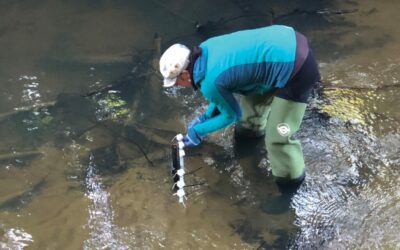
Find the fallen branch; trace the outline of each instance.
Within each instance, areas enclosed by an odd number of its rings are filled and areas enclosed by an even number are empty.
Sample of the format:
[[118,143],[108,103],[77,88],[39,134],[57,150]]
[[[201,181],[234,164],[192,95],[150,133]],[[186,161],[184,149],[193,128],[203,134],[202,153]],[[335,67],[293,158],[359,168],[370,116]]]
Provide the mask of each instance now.
[[40,180],[34,184],[27,188],[21,191],[1,197],[0,198],[0,210],[6,209],[10,209],[21,208],[18,206],[25,205],[31,201],[32,197],[37,194],[40,193],[43,188],[46,184],[46,177],[45,177]]
[[[123,84],[130,83],[130,81],[134,79],[138,79],[143,77],[147,77],[151,75],[154,75],[152,71],[146,70],[149,67],[153,67],[153,65],[147,65],[146,60],[140,59],[139,61],[132,70],[132,71],[124,76],[120,79],[116,81],[112,84],[108,84],[105,86],[97,90],[91,91],[85,94],[81,95],[83,97],[91,97],[91,96],[106,92],[110,90],[113,90],[123,85]],[[153,40],[154,38],[155,55],[157,59],[157,63],[159,57],[161,53],[161,37],[156,33],[155,32]],[[140,53],[144,52],[142,51],[138,51],[138,58],[141,58]],[[146,72],[142,73],[140,73],[141,69],[145,69]]]
[[137,165],[141,165],[145,162],[147,161],[151,166],[155,166],[154,165],[153,161],[158,161],[163,159],[169,152],[169,148],[165,149],[161,149],[156,151],[154,151],[148,154],[146,154],[142,157],[132,160],[128,160],[127,162],[128,164]]
[[[208,20],[207,22],[203,23],[197,22],[194,24],[195,30],[199,33],[205,34],[227,28],[223,26],[229,23],[240,19],[251,18],[264,18],[266,21],[266,25],[271,25],[281,20],[292,16],[305,14],[308,15],[318,15],[322,16],[351,14],[352,13],[358,12],[358,9],[339,9],[335,10],[325,9],[305,10],[299,9],[295,9],[291,12],[287,13],[277,16],[275,16],[275,12],[271,9],[267,14],[258,13],[254,14],[246,14],[240,15],[225,19],[226,18],[221,18],[216,21],[212,21]],[[170,43],[173,41],[177,40],[178,38],[174,38],[166,43]],[[184,38],[188,35],[179,37],[180,38]]]
[[392,88],[399,88],[400,86],[400,84],[391,84],[379,86],[374,86],[376,87],[370,86],[372,87],[366,86],[340,86],[336,85],[331,82],[321,82],[321,87],[324,89],[345,89],[364,90],[382,90]]
[[176,135],[178,132],[176,131],[164,129],[150,126],[144,124],[139,122],[135,122],[134,125],[149,129],[165,133],[168,133]]
[[13,160],[19,158],[35,157],[41,155],[43,155],[43,153],[39,151],[26,151],[24,152],[14,152],[5,154],[1,154],[0,157],[0,161]]
[[358,12],[358,9],[340,10],[341,9],[335,10],[326,9],[308,10],[296,9],[292,11],[292,12],[277,16],[278,17],[274,17],[274,13],[275,12],[271,11],[273,24],[274,23],[276,23],[278,21],[291,16],[298,15],[306,14],[307,15],[338,15],[349,14],[353,13]]
[[133,79],[133,75],[130,73],[129,73],[113,84],[109,84],[97,90],[91,91],[85,94],[80,95],[83,97],[90,97],[94,95],[106,92],[117,88],[128,82],[128,81]]
[[3,113],[0,114],[0,120],[2,120],[11,116],[16,115],[23,112],[34,111],[32,110],[43,108],[47,108],[55,105],[56,103],[56,101],[49,101],[51,102],[40,103],[36,103],[30,106],[25,106],[16,108],[12,111],[7,112]]
[[[134,124],[132,125],[131,125],[135,130],[142,134],[146,135],[147,138],[149,138],[149,140],[153,141],[159,144],[166,145],[170,145],[172,137],[168,139],[166,139],[160,136],[155,134],[156,133],[151,133],[151,134],[147,131],[146,130],[151,128],[146,128],[144,129],[143,127],[137,126]],[[175,135],[178,133],[174,132],[174,136]]]
[[139,150],[143,155],[144,157],[151,166],[153,166],[154,165],[152,161],[150,160],[142,146],[131,138],[129,138],[106,125],[105,123],[100,124],[109,130],[115,135],[124,139],[134,144]]

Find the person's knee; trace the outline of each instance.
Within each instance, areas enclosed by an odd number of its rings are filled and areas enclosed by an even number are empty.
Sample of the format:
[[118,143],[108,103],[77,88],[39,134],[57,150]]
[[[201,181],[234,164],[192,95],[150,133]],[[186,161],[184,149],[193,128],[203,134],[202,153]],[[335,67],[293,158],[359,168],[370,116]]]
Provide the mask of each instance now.
[[265,134],[265,129],[260,128],[260,126],[255,126],[251,124],[242,122],[237,122],[239,123],[235,124],[234,131],[235,138],[259,138],[264,136]]

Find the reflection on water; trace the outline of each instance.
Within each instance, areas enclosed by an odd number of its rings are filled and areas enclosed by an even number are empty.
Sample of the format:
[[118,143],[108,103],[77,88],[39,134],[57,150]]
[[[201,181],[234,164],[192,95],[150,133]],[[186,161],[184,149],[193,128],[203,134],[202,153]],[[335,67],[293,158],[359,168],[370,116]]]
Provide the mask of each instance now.
[[[33,80],[37,80],[37,76],[23,76],[18,79],[21,80],[25,80],[28,82],[23,85],[24,88],[22,92],[21,103],[24,105],[29,106],[33,106],[41,102],[41,97],[39,89],[39,84],[38,82],[34,82]],[[27,127],[28,132],[29,131],[36,130],[38,129],[37,122],[38,124],[38,117],[40,113],[36,111],[32,111],[32,118],[30,119],[24,119],[23,122]]]
[[324,78],[335,86],[348,87],[365,88],[376,89],[393,86],[397,86],[400,82],[400,60],[397,58],[389,58],[383,62],[378,61],[366,63],[366,65],[361,65],[357,64],[349,65],[347,63],[339,62],[333,62],[328,65],[322,65],[322,69],[326,70]]
[[[0,24],[0,83],[2,87],[0,102],[0,224],[0,249],[61,249],[66,246],[72,249],[153,249],[394,249],[400,248],[399,227],[399,170],[400,161],[399,64],[398,44],[400,33],[396,32],[398,3],[369,1],[306,1],[299,6],[298,1],[223,1],[213,8],[209,8],[210,1],[194,1],[190,7],[179,1],[170,1],[167,5],[158,0],[149,2],[137,1],[96,1],[69,3],[62,1],[44,1],[32,4],[9,1],[0,4],[3,18]],[[159,76],[155,74],[159,52],[154,49],[153,36],[157,32],[164,48],[172,41],[196,43],[212,34],[263,25],[275,19],[293,25],[309,36],[320,62],[325,88],[316,92],[298,135],[303,144],[308,173],[306,181],[291,201],[290,209],[279,214],[268,214],[259,207],[265,201],[271,202],[280,194],[272,179],[262,140],[242,143],[234,141],[232,128],[210,135],[199,149],[187,153],[186,163],[188,171],[202,168],[185,179],[189,184],[206,183],[188,188],[188,208],[183,208],[172,195],[168,156],[170,140],[177,132],[183,132],[187,122],[207,108],[201,95],[187,89],[161,89]],[[332,15],[337,9],[358,9],[350,13]],[[203,24],[202,30],[194,30],[196,19]],[[95,92],[110,83],[117,87]],[[387,16],[394,12],[393,22],[387,23]]]
[[[304,129],[301,134],[304,142],[303,146],[311,170],[307,181],[293,201],[293,206],[296,211],[296,223],[301,231],[297,237],[296,245],[305,248],[311,246],[317,248],[321,246],[334,249],[373,248],[398,248],[400,245],[397,233],[389,229],[398,227],[400,220],[395,216],[399,211],[398,203],[399,197],[397,184],[400,177],[398,170],[400,159],[398,152],[400,142],[400,138],[396,130],[400,124],[398,120],[381,119],[380,112],[376,116],[377,108],[391,96],[392,91],[384,91],[336,89],[336,92],[326,91],[327,98],[332,97],[329,101],[330,108],[320,107],[333,116],[322,126],[312,127],[312,129]],[[310,128],[317,120],[310,116],[304,123],[306,128]],[[353,120],[355,114],[359,121]],[[381,134],[379,138],[375,133]],[[384,125],[390,122],[390,126]],[[338,97],[337,93],[343,94]],[[351,100],[361,100],[355,102]]]
[[30,243],[34,241],[33,240],[32,235],[31,235],[23,230],[24,229],[12,228],[8,229],[4,228],[4,226],[0,224],[0,234],[4,234],[0,237],[0,248],[6,250],[21,250],[30,245]]
[[93,162],[93,156],[90,156],[86,177],[85,176],[86,196],[92,201],[88,208],[89,215],[88,224],[90,231],[90,237],[84,244],[84,249],[130,249],[118,240],[119,231],[114,223],[114,214],[111,206],[109,202],[109,194],[102,186],[101,178],[97,175],[96,167]]
[[21,100],[21,107],[15,108],[15,111],[22,111],[26,110],[31,112],[27,117],[22,120],[22,122],[28,131],[33,131],[37,130],[43,126],[47,125],[51,122],[52,118],[47,107],[43,104],[39,81],[37,76],[32,76],[24,75],[19,77],[19,81],[23,83],[23,86]]

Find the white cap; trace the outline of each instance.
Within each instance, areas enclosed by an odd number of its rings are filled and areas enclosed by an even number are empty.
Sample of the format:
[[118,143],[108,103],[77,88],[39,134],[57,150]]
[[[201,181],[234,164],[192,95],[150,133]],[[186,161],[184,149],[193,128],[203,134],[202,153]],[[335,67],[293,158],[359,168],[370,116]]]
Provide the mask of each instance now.
[[169,87],[173,86],[176,82],[176,78],[181,74],[183,70],[187,68],[189,61],[190,50],[184,45],[180,44],[174,44],[167,49],[163,54],[160,59],[159,64],[160,62],[160,71],[164,78],[163,87]]

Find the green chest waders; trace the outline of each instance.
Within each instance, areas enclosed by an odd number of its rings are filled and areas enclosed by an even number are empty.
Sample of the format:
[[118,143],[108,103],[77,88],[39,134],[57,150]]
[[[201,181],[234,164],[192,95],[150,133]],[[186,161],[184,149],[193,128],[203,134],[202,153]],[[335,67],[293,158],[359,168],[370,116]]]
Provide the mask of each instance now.
[[240,105],[242,112],[242,117],[240,121],[235,125],[235,132],[238,131],[238,136],[243,136],[258,137],[265,134],[266,125],[268,116],[270,111],[270,106],[274,96],[274,92],[272,92],[262,95],[253,95],[241,96],[239,100]]
[[292,137],[298,130],[303,119],[307,104],[298,102],[291,101],[277,97],[274,97],[271,106],[271,110],[268,119],[266,129],[266,136],[265,141],[272,170],[273,175],[277,177],[286,177],[292,179],[296,179],[302,176],[304,172],[305,165],[301,146],[300,142]]
[[243,115],[239,125],[256,131],[265,130],[265,142],[268,153],[268,157],[271,165],[273,176],[291,179],[296,179],[300,177],[304,174],[305,165],[301,145],[299,141],[294,139],[292,136],[299,128],[304,115],[307,104],[288,100],[277,97],[273,97],[273,93],[261,96],[245,96],[240,99],[240,104],[242,109]]

